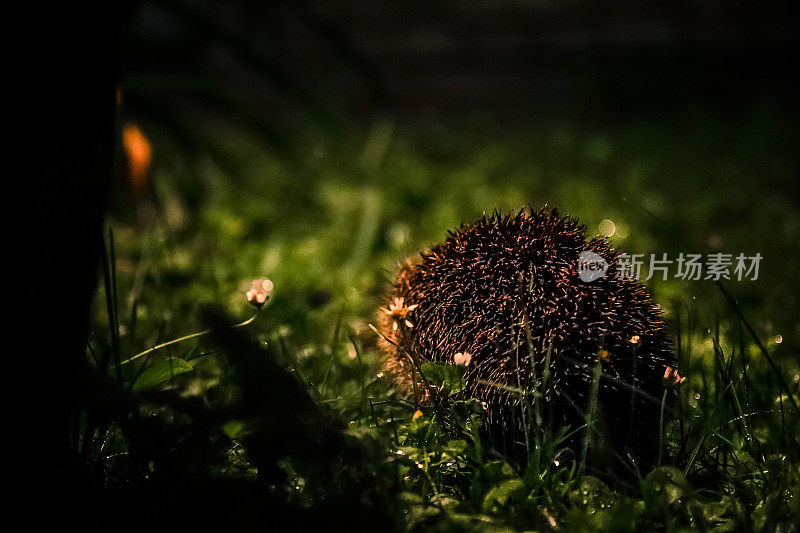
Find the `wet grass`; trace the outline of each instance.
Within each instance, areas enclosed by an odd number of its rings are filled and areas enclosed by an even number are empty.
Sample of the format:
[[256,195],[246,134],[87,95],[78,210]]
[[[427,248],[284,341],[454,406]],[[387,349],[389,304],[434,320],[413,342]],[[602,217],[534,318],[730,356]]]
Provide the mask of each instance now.
[[[397,528],[452,530],[739,530],[786,531],[800,520],[800,435],[797,298],[797,254],[789,253],[800,240],[800,218],[792,200],[796,164],[787,148],[792,138],[788,123],[768,110],[734,118],[697,114],[604,125],[543,121],[512,130],[487,123],[409,126],[381,120],[366,130],[310,133],[291,160],[272,156],[238,131],[219,138],[220,149],[239,171],[232,175],[218,159],[184,159],[155,128],[149,132],[155,151],[150,195],[132,201],[121,184],[105,238],[106,258],[86,358],[115,384],[135,422],[88,411],[75,419],[75,446],[110,488],[154,483],[179,500],[181,477],[244,484],[242,501],[266,509],[346,523],[383,522]],[[526,459],[506,457],[481,439],[481,404],[460,395],[458,367],[419,370],[442,389],[442,404],[424,405],[397,395],[380,371],[380,353],[372,324],[390,273],[403,258],[444,238],[446,231],[494,209],[511,210],[548,203],[580,218],[591,235],[614,227],[613,244],[631,253],[762,253],[762,267],[758,281],[694,282],[656,276],[646,282],[669,322],[684,382],[661,391],[660,467],[614,478],[594,471],[589,458],[598,408],[589,400],[583,428],[552,428],[543,422],[535,393],[526,396]],[[271,304],[255,313],[244,295],[252,280],[263,275],[275,282]],[[240,504],[228,510],[247,526],[271,519]],[[563,442],[574,434],[583,434],[583,453],[575,454]]]

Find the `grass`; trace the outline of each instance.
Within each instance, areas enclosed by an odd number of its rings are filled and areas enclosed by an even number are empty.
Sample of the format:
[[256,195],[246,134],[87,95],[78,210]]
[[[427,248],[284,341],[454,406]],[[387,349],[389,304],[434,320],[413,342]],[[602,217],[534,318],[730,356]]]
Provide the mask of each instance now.
[[[86,413],[75,424],[76,446],[107,484],[118,486],[176,475],[180,468],[225,480],[259,480],[277,508],[316,509],[325,517],[325,502],[338,498],[366,501],[355,513],[381,512],[395,528],[417,530],[737,530],[786,531],[800,520],[800,420],[798,387],[797,254],[789,253],[800,240],[800,219],[786,191],[797,169],[789,153],[789,124],[768,109],[733,119],[700,114],[605,125],[542,121],[513,131],[486,123],[401,126],[383,120],[364,131],[317,132],[300,142],[294,160],[272,157],[241,131],[213,138],[241,172],[229,176],[215,159],[186,161],[154,125],[149,132],[155,148],[151,196],[132,203],[120,186],[109,223],[102,287],[98,294],[86,358],[137,398],[136,416],[160,422],[179,442],[160,463],[158,453],[136,439],[143,429]],[[459,394],[459,367],[431,366],[419,370],[449,400],[429,406],[396,395],[380,372],[380,352],[371,327],[387,280],[398,260],[444,238],[446,231],[487,211],[547,203],[580,217],[592,234],[605,219],[615,223],[614,245],[632,253],[760,252],[764,257],[759,281],[726,283],[731,299],[712,283],[653,278],[647,284],[666,313],[685,383],[662,391],[661,467],[616,478],[600,475],[589,464],[597,407],[588,402],[584,428],[551,428],[543,423],[535,391],[519,391],[526,410],[526,459],[512,461],[481,440],[481,404]],[[339,420],[345,444],[332,457],[316,459],[263,440],[265,424],[290,436],[311,430],[295,428],[313,410],[316,428]],[[251,280],[263,275],[276,283],[272,304],[255,314],[243,295]],[[570,432],[584,434],[584,453],[574,454],[563,443]],[[274,368],[291,368],[286,382]],[[271,396],[264,383],[284,393]],[[603,377],[598,362],[595,383]]]

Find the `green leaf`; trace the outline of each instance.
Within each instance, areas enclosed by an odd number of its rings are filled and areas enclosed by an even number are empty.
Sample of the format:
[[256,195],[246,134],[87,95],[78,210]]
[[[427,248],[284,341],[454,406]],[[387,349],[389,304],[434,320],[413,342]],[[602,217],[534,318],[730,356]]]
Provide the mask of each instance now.
[[649,508],[652,510],[662,510],[679,502],[683,496],[692,491],[686,480],[683,474],[679,469],[668,466],[660,466],[651,471],[647,476],[643,485],[643,492]]
[[140,391],[154,388],[168,381],[175,376],[189,372],[193,370],[193,366],[189,363],[181,359],[176,358],[157,362],[143,372],[133,384],[133,391]]
[[233,439],[244,429],[245,425],[244,421],[238,420],[230,420],[222,425],[222,430],[228,438]]
[[703,502],[695,500],[688,502],[687,507],[687,511],[693,522],[700,530],[707,531],[712,530],[716,532],[732,531],[736,530],[736,522],[730,509],[736,510],[736,505],[729,505],[734,500],[729,496],[725,496],[720,502]]
[[493,487],[486,495],[483,502],[483,512],[488,513],[494,511],[499,507],[503,507],[516,501],[520,501],[524,497],[525,487],[521,479],[517,478],[501,482]]
[[467,442],[461,439],[457,439],[448,441],[446,445],[443,447],[443,451],[453,457],[463,454],[467,447]]
[[504,461],[495,460],[487,462],[480,466],[476,471],[471,483],[470,490],[471,497],[475,500],[482,499],[487,492],[494,486],[500,482],[509,479],[518,477],[512,467]]
[[567,495],[567,500],[571,506],[594,512],[599,510],[613,507],[615,503],[615,496],[606,484],[594,476],[583,476],[575,481],[572,489]]
[[420,368],[423,375],[432,385],[434,385],[446,394],[454,394],[460,392],[464,387],[464,382],[463,377],[466,371],[466,367],[447,364],[446,363],[424,362]]

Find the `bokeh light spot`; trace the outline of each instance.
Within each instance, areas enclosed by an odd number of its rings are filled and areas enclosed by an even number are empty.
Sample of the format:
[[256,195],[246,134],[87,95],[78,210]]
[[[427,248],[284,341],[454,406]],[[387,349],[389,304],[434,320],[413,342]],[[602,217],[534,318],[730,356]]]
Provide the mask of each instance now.
[[614,235],[616,231],[616,226],[612,220],[608,219],[604,219],[599,225],[599,233],[606,237],[610,237]]

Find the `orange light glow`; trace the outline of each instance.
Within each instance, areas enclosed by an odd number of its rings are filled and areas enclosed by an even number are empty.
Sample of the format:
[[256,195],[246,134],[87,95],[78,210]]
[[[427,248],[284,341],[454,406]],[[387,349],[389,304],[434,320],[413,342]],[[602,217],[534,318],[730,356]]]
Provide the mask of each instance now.
[[132,190],[136,193],[143,194],[147,192],[149,176],[149,170],[152,153],[152,147],[150,142],[141,130],[138,125],[131,123],[124,126],[122,134],[123,146],[127,157],[130,176],[130,182]]

